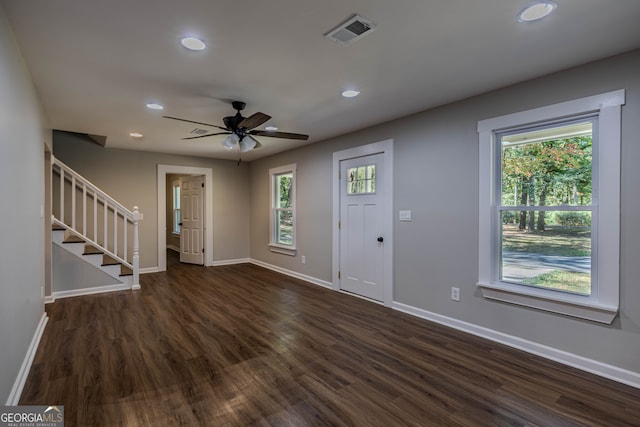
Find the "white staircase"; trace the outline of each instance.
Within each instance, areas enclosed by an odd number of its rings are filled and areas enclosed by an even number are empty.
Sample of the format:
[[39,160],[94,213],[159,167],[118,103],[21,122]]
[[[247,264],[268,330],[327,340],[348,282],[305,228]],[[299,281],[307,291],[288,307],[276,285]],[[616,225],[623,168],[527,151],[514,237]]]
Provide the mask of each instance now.
[[88,244],[82,239],[67,231],[65,227],[57,225],[54,221],[52,232],[52,243],[66,250],[86,262],[101,270],[122,284],[127,284],[130,288],[135,289],[133,285],[133,270],[125,266],[118,261],[105,254],[101,249]]
[[139,289],[139,255],[138,224],[142,217],[136,206],[131,211],[66,165],[52,156],[52,179],[54,190],[52,224],[52,243],[57,245],[104,272],[120,283],[125,284],[131,289]]

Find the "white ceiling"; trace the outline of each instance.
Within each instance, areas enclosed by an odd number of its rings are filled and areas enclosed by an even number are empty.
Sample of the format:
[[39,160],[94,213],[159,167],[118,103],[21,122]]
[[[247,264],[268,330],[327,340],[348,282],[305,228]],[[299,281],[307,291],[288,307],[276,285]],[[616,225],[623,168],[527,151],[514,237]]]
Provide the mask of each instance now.
[[[274,117],[267,124],[276,124],[281,131],[309,134],[311,143],[580,64],[640,47],[640,0],[556,0],[559,8],[544,20],[534,23],[517,23],[516,15],[530,0],[175,0],[2,0],[3,4],[52,128],[107,136],[107,147],[233,159],[238,155],[221,148],[221,136],[181,142],[197,126],[161,118],[162,114],[221,125],[223,117],[234,113],[229,100],[246,101],[245,117],[259,111]],[[331,41],[323,35],[357,12],[377,25],[376,31],[346,47]],[[298,146],[305,142],[258,137],[264,147],[242,156],[249,161]],[[195,35],[206,41],[209,49],[194,54],[178,44],[183,35]],[[356,99],[343,99],[339,93],[346,88],[357,88],[362,94]],[[162,112],[148,110],[144,104],[153,100],[166,106]],[[135,130],[146,135],[139,141],[128,135]]]

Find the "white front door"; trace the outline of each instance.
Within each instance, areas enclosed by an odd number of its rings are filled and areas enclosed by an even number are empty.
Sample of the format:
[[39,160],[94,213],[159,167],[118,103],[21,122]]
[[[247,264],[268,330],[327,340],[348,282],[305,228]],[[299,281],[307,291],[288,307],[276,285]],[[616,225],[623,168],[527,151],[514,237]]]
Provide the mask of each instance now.
[[339,277],[340,289],[379,301],[384,301],[384,287],[385,227],[383,203],[388,203],[383,192],[385,186],[380,184],[385,177],[384,162],[384,154],[380,153],[340,161],[340,256]]
[[203,219],[204,207],[203,200],[204,188],[204,176],[194,176],[180,178],[180,197],[181,201],[180,208],[181,225],[180,240],[180,262],[203,265],[204,263]]

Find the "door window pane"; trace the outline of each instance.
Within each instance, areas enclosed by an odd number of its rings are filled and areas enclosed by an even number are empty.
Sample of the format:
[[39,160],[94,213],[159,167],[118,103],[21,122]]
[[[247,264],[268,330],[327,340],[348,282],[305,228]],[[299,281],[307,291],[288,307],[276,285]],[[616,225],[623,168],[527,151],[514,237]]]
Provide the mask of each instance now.
[[376,164],[361,166],[347,169],[347,194],[351,195],[360,194],[370,194],[375,193],[376,183]]

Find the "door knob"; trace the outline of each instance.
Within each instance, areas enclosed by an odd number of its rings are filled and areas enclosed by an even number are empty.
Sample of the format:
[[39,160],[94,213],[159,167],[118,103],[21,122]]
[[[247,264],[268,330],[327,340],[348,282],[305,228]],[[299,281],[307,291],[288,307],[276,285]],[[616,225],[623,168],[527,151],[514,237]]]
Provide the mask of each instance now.
[[381,243],[384,241],[383,237],[381,236],[377,238],[377,241]]

